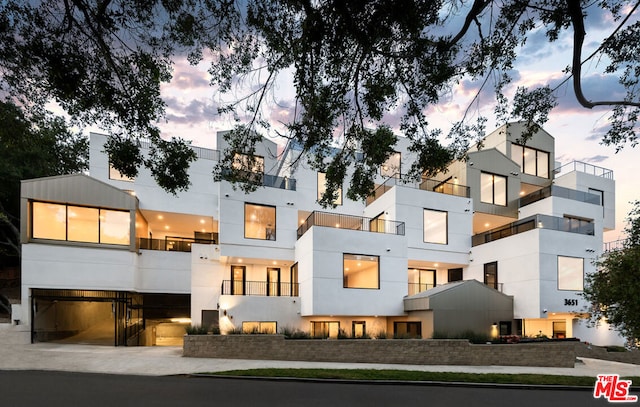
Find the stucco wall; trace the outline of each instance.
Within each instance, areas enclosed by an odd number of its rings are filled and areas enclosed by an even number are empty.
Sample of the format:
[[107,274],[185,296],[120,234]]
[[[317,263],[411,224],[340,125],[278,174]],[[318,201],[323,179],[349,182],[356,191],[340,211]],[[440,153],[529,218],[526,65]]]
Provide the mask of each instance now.
[[355,363],[379,363],[435,365],[465,365],[486,366],[490,365],[519,366],[575,367],[575,346],[572,342],[496,345],[473,345],[465,340],[336,340],[286,340],[280,335],[189,335],[184,337],[184,357],[203,357],[235,359],[319,361]]

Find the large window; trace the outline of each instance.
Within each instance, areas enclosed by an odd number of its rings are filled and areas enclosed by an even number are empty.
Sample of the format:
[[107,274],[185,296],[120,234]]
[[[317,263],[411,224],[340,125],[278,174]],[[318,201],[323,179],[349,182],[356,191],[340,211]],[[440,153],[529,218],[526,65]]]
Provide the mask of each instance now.
[[245,238],[268,240],[276,240],[276,208],[272,206],[245,203],[244,209],[245,211]]
[[424,242],[428,243],[447,244],[448,240],[448,235],[447,231],[448,227],[448,213],[445,211],[441,211],[426,209],[423,210],[423,224],[424,232],[423,236]]
[[255,156],[238,153],[235,153],[232,164],[232,167],[240,177],[242,179],[255,183],[260,184],[263,182],[264,170],[264,158],[260,156]]
[[519,164],[521,172],[532,175],[545,178],[549,178],[549,153],[540,150],[515,144],[511,144],[511,156],[512,160]]
[[264,322],[266,321],[242,321],[242,333],[259,334],[277,334],[277,323],[270,321]]
[[484,264],[484,284],[495,289],[498,289],[498,267],[497,262],[493,262]]
[[[318,172],[317,175],[317,200],[320,201],[326,190],[326,173]],[[342,205],[342,188],[338,188],[336,192],[337,194],[334,199],[333,202],[334,205]]]
[[436,274],[436,270],[420,269],[413,268],[408,270],[408,277],[409,287],[408,291],[409,295],[413,295],[430,289],[435,287]]
[[82,242],[121,245],[130,245],[130,215],[128,211],[121,211],[97,208],[39,202],[32,202],[32,237],[38,239],[45,239]]
[[507,206],[507,178],[503,176],[481,172],[481,202],[504,206]]
[[558,256],[558,290],[567,290],[582,291],[584,286],[584,259],[572,257]]
[[380,173],[383,177],[388,178],[401,178],[401,152],[395,152],[390,154],[390,155],[387,159],[382,165],[380,169]]
[[315,338],[337,338],[340,328],[340,323],[336,321],[311,321],[311,336]]
[[463,269],[461,268],[455,268],[453,269],[448,269],[448,282],[462,281],[463,279]]
[[415,322],[411,321],[409,322],[394,322],[394,337],[399,338],[422,338],[421,329],[421,322]]
[[352,254],[343,254],[343,288],[379,289],[379,257],[377,256],[360,255]]

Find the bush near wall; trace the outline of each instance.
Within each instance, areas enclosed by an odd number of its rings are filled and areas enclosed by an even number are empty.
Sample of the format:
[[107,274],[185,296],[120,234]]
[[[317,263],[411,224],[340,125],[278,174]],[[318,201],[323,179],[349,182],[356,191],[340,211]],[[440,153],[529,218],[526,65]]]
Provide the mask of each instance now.
[[552,343],[474,345],[465,340],[433,340],[415,339],[399,340],[387,339],[365,340],[350,339],[336,340],[285,340],[284,335],[186,335],[184,339],[183,356],[234,359],[310,361],[361,363],[409,364],[424,365],[460,365],[483,366],[491,365],[514,366],[575,367],[575,342]]

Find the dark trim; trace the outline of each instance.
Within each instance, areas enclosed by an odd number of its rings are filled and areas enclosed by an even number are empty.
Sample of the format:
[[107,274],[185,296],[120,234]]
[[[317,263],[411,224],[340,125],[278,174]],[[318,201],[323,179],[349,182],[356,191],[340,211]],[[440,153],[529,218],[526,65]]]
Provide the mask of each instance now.
[[[440,210],[428,208],[423,208],[423,242],[426,243],[433,244],[448,245],[448,211],[444,210]],[[424,215],[425,211],[437,212],[444,213],[445,215],[445,243],[426,241],[425,238],[425,228]]]
[[[357,253],[343,253],[343,288],[352,289],[361,289],[376,290],[380,290],[380,256]],[[350,287],[346,286],[345,281],[345,276],[344,272],[345,272],[344,268],[345,260],[345,255],[355,256],[359,256],[374,257],[377,259],[377,288],[361,287]]]
[[[243,237],[246,239],[258,240],[267,241],[277,241],[277,206],[250,202],[244,202],[243,221]],[[264,239],[261,238],[249,237],[246,236],[246,226],[247,224],[246,213],[247,215],[246,208],[247,205],[251,205],[268,208],[274,208],[274,226],[273,224],[274,239],[267,239],[265,235]]]

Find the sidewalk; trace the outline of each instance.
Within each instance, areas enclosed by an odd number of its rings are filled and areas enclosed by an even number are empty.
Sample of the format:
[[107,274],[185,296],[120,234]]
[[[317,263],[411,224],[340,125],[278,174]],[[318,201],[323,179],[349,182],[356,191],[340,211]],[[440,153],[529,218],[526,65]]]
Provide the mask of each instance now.
[[65,344],[40,343],[25,345],[0,345],[0,370],[48,370],[96,373],[143,375],[157,376],[259,368],[326,368],[349,369],[392,369],[445,372],[490,373],[523,373],[596,377],[599,374],[619,374],[623,376],[640,376],[640,365],[635,365],[580,357],[574,368],[525,367],[513,366],[444,366],[348,363],[312,362],[194,358],[182,357],[182,347],[117,347]]

